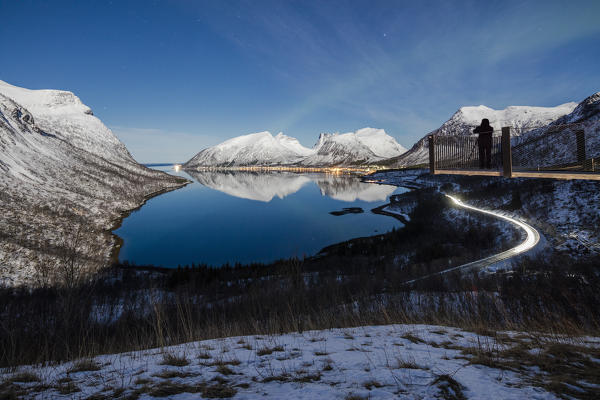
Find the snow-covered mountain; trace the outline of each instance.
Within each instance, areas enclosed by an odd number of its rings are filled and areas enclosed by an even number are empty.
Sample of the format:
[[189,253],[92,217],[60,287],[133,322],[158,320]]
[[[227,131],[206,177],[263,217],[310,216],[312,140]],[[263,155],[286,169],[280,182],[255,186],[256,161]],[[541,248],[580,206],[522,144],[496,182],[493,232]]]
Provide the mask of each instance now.
[[473,129],[480,124],[483,118],[488,118],[492,127],[498,131],[505,126],[511,126],[511,135],[518,136],[533,129],[547,125],[561,117],[572,112],[578,106],[574,101],[553,107],[511,106],[501,110],[496,110],[482,105],[478,106],[468,106],[460,108],[454,115],[439,128],[427,134],[421,139],[408,151],[395,159],[389,160],[388,164],[398,166],[408,166],[428,163],[428,142],[427,137],[431,135],[440,136],[471,135]]
[[517,140],[513,140],[512,147],[513,168],[532,168],[574,164],[578,163],[578,156],[577,141],[574,131],[584,130],[586,160],[598,159],[600,155],[600,91],[583,100],[572,112],[557,119],[546,126],[526,132]]
[[357,165],[373,163],[385,159],[401,155],[406,151],[394,138],[386,134],[385,130],[370,128],[364,128],[354,132],[341,134],[333,133],[335,134],[322,133],[317,143],[314,147],[314,153],[302,161],[301,164],[307,166],[326,166]]
[[41,284],[49,283],[60,266],[65,264],[63,257],[77,258],[78,271],[96,269],[109,264],[115,241],[109,230],[120,217],[122,212],[138,207],[150,193],[181,186],[181,179],[142,166],[133,159],[125,147],[79,98],[70,92],[54,90],[28,90],[0,81],[0,284],[16,284],[36,281]]
[[591,129],[600,126],[600,91],[583,100],[582,102],[578,104],[572,112],[558,119],[549,125],[551,126],[577,123],[581,123],[586,127]]
[[268,132],[261,132],[237,137],[201,151],[183,166],[187,169],[210,167],[261,166],[289,166],[293,165],[318,167],[327,166],[355,165],[373,162],[399,155],[406,151],[394,138],[386,134],[382,129],[364,128],[355,132],[340,134],[321,134],[317,143],[313,148],[307,148],[301,145],[298,140],[280,133],[274,137]]
[[270,132],[265,131],[237,137],[201,151],[184,165],[185,168],[193,168],[199,166],[213,166],[224,167],[258,165],[283,165],[296,164],[314,151],[302,146],[297,139],[287,136],[282,133],[272,136]]

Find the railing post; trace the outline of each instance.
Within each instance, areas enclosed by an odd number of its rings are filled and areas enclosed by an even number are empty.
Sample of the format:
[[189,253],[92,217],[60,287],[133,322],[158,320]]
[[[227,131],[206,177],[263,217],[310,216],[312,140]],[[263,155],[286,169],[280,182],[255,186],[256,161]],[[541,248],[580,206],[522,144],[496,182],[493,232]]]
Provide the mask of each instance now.
[[577,162],[581,164],[582,168],[585,170],[591,170],[592,168],[591,163],[586,161],[585,135],[584,129],[575,131],[577,151]]
[[502,127],[502,137],[501,141],[502,145],[502,156],[503,172],[503,176],[507,178],[512,178],[512,161],[511,144],[510,127]]
[[431,174],[435,174],[435,140],[433,135],[428,136],[429,146],[429,162],[430,172]]

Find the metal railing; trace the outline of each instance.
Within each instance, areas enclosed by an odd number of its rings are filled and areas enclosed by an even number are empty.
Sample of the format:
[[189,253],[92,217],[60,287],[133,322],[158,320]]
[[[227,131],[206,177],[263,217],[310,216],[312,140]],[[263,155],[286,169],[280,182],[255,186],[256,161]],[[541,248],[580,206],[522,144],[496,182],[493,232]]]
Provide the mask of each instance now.
[[[521,136],[511,137],[511,127],[503,127],[501,137],[495,131],[491,145],[491,166],[485,165],[479,144],[478,135],[436,136],[429,136],[429,164],[431,173],[461,173],[476,175],[478,170],[485,169],[495,171],[507,177],[520,176],[538,176],[540,172],[571,174],[556,177],[577,178],[576,174],[586,174],[585,179],[600,179],[600,135],[597,129],[586,127],[582,124],[569,124],[538,128],[527,132]],[[489,175],[490,171],[478,173],[482,175]]]
[[598,149],[594,149],[593,130],[586,130],[579,124],[571,124],[569,125],[558,125],[545,130],[532,131],[528,136],[513,138],[512,155],[513,171],[565,171],[596,172],[599,153]]
[[[436,142],[434,147],[435,151],[435,169],[477,169],[485,166],[485,160],[480,156],[479,139],[477,135],[464,135],[462,136],[443,136],[435,138]],[[491,148],[491,169],[498,169],[502,167],[501,136],[493,136]]]

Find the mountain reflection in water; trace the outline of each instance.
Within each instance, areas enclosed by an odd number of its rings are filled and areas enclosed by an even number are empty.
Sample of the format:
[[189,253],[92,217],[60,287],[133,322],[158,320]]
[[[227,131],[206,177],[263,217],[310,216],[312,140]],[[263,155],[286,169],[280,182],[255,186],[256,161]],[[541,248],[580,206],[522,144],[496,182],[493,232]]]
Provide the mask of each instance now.
[[[360,182],[360,177],[348,175],[331,175],[315,173],[223,171],[176,171],[171,167],[156,168],[191,179],[193,183],[181,189],[152,198],[140,209],[130,214],[115,233],[124,240],[118,259],[141,265],[172,267],[179,265],[204,264],[216,266],[237,263],[268,262],[283,258],[308,256],[316,254],[326,246],[354,238],[383,233],[401,225],[399,221],[390,217],[374,214],[370,210],[387,202],[388,196],[406,190],[392,186]],[[361,213],[338,212],[350,208],[365,210]]]
[[374,184],[361,182],[358,177],[347,175],[337,175],[316,173],[312,174],[301,174],[290,172],[280,172],[276,171],[268,172],[224,171],[188,171],[187,172],[194,180],[203,185],[239,198],[269,202],[276,196],[281,199],[298,191],[309,182],[315,182],[323,195],[339,200],[349,202],[360,200],[369,202],[384,201],[396,190],[396,186]]

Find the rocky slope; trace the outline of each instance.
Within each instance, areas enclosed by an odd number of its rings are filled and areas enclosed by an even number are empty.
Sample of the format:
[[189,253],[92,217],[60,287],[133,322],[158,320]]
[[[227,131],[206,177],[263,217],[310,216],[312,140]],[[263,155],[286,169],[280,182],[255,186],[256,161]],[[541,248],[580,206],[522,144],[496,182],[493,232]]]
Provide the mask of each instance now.
[[340,134],[321,134],[317,143],[313,148],[307,148],[301,145],[298,140],[280,133],[274,137],[268,132],[255,133],[234,138],[212,147],[201,151],[183,166],[187,169],[194,169],[208,167],[272,166],[299,166],[322,167],[358,165],[371,163],[399,155],[406,151],[394,138],[386,134],[382,129],[364,128],[355,132]]
[[180,179],[142,166],[133,159],[125,147],[101,121],[71,92],[52,90],[28,90],[0,81],[0,285],[70,283],[110,263],[115,241],[109,231],[118,221],[122,212],[136,208],[152,193],[178,187],[185,183]]
[[536,128],[548,125],[559,118],[571,112],[577,107],[577,103],[571,102],[554,107],[511,106],[501,110],[496,110],[482,105],[476,106],[462,107],[447,121],[439,128],[427,134],[421,139],[408,151],[398,157],[388,160],[385,164],[401,167],[428,163],[428,136],[432,135],[439,136],[470,135],[475,126],[479,125],[483,118],[488,118],[492,126],[499,132],[502,127],[510,125],[512,135],[517,136]]

